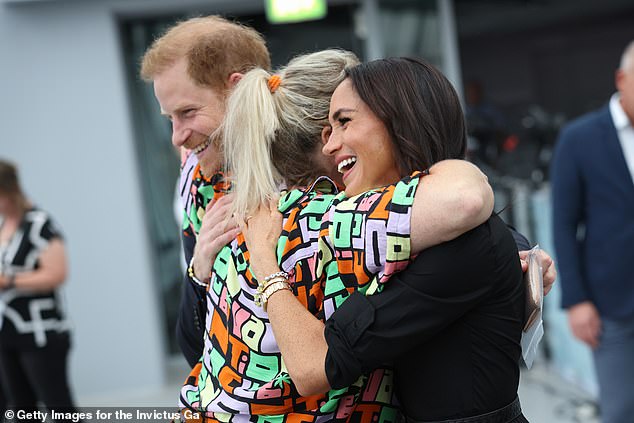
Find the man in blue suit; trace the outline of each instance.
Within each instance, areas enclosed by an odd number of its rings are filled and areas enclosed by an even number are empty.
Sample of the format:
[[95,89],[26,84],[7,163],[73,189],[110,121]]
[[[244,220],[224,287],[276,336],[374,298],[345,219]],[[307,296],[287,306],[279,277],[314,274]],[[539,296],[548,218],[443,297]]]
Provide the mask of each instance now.
[[567,309],[570,326],[574,336],[592,348],[600,389],[600,404],[603,423],[634,422],[634,260],[634,41],[625,49],[615,79],[618,92],[611,97],[609,104],[570,123],[561,131],[552,163],[552,183],[554,235],[562,288],[562,306]]

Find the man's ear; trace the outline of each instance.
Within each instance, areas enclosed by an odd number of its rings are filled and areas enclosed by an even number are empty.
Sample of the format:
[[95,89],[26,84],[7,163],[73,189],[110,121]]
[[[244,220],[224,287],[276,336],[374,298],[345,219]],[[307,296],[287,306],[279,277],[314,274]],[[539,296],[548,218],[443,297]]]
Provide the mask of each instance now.
[[229,88],[233,88],[241,79],[243,76],[243,74],[241,73],[235,72],[229,75],[228,82]]

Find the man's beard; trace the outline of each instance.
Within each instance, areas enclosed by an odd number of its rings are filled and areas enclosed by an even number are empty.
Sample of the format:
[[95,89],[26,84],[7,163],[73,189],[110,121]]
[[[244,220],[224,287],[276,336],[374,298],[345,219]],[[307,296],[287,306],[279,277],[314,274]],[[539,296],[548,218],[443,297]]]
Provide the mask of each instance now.
[[221,131],[217,130],[206,137],[205,141],[210,138],[211,141],[204,151],[202,156],[199,160],[201,171],[203,175],[209,177],[221,170],[224,158],[223,159],[222,151],[220,147],[222,139]]

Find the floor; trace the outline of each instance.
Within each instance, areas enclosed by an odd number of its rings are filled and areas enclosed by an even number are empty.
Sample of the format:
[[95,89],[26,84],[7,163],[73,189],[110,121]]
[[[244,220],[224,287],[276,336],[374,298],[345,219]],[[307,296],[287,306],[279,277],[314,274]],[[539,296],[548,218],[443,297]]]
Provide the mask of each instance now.
[[[521,374],[519,394],[525,416],[532,423],[600,423],[596,408],[590,398],[574,386],[563,380],[554,372],[549,370],[547,366],[537,364],[530,370],[524,369]],[[80,407],[149,407],[174,407],[177,403],[179,383],[183,378],[184,369],[179,365],[173,369],[169,384],[151,391],[139,392],[120,392],[107,395],[92,395],[78,398]]]

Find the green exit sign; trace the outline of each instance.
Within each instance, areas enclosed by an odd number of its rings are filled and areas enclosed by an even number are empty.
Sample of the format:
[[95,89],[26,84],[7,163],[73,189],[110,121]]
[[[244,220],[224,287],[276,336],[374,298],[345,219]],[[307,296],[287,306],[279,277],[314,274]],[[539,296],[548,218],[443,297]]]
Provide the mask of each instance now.
[[272,23],[291,23],[304,21],[321,19],[325,17],[327,13],[327,7],[326,0],[266,0],[266,16],[268,21]]

